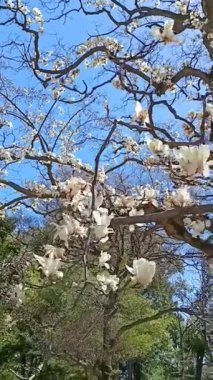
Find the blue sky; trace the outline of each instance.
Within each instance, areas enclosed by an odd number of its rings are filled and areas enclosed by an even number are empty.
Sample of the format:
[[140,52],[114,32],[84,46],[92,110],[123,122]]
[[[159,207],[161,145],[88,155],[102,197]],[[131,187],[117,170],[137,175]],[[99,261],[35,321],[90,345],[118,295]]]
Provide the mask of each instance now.
[[[105,16],[101,15],[97,17],[85,16],[81,13],[74,12],[69,18],[69,22],[64,24],[57,20],[50,23],[44,23],[44,33],[40,38],[41,51],[47,52],[57,50],[61,46],[65,45],[69,46],[81,43],[90,36],[102,32],[106,32],[109,27],[109,22]],[[118,118],[125,116],[133,115],[134,111],[134,100],[130,98],[124,107],[122,91],[116,89],[111,86],[107,86],[104,91],[104,98],[100,102],[100,114],[102,114],[104,99],[108,99],[116,110],[113,114]],[[6,72],[14,82],[21,86],[26,83],[26,85],[32,87],[38,91],[45,91],[37,80],[33,78],[32,74],[26,70],[22,70],[14,73],[10,70]],[[22,179],[24,180],[25,178],[34,179],[35,171],[29,163],[25,164],[21,163],[16,165],[15,169],[11,174],[13,178]],[[177,110],[184,116],[191,110],[201,109],[199,103],[187,101],[180,97],[175,104]],[[77,157],[82,159],[82,161],[87,162],[92,165],[94,164],[94,146],[91,153],[91,145],[85,145],[80,151],[76,153]],[[174,118],[169,116],[169,118],[164,106],[159,106],[154,113],[156,120],[162,126],[169,121],[174,122]],[[161,45],[159,58],[168,63],[169,61],[174,62],[171,52],[173,52],[174,48],[170,49],[166,46]],[[82,64],[80,77],[78,83],[83,79],[91,86],[93,83],[93,69],[85,69]],[[18,34],[22,39],[23,33],[19,30],[12,26],[7,26],[8,34]],[[179,131],[181,123],[175,121],[176,126],[174,130]],[[122,130],[123,136],[132,134],[126,129]],[[181,34],[181,39],[185,40],[188,31]],[[1,33],[0,40],[7,38],[6,34]],[[151,137],[147,134],[140,138],[147,140]],[[33,6],[39,6],[40,2],[33,2]],[[76,106],[68,106],[71,112]],[[34,107],[37,112],[36,104],[31,107],[32,112]],[[143,101],[143,106],[147,107],[147,102]],[[164,98],[169,100],[170,93]],[[47,88],[46,93],[50,94],[50,89]],[[24,103],[22,108],[27,109]],[[74,7],[75,2],[71,3]],[[139,28],[138,34],[141,33]],[[158,99],[162,100],[164,97]]]

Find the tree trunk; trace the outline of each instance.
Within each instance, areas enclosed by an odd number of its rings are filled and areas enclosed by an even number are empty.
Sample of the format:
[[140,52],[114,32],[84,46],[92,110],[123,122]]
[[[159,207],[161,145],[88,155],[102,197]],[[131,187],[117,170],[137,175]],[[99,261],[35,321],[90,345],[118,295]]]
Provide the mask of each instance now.
[[201,352],[197,353],[196,364],[196,375],[195,380],[202,380],[202,375],[203,361],[205,353],[205,350],[204,350]]
[[103,355],[101,367],[101,379],[104,380],[109,380],[110,378],[110,374],[112,370],[111,362],[110,343],[110,338],[111,332],[108,315],[108,311],[109,311],[108,307],[107,307],[104,313],[104,319],[103,338]]
[[101,380],[110,380],[110,373],[111,371],[109,367],[103,364],[102,363],[101,372]]
[[206,327],[207,337],[209,352],[208,371],[207,370],[208,378],[209,380],[213,379],[213,359],[212,361],[213,355],[213,259],[209,259],[208,261],[209,279],[209,295],[207,313],[207,323]]
[[112,322],[111,320],[114,314],[115,310],[116,297],[116,293],[110,292],[107,304],[105,305],[103,319],[103,351],[101,367],[100,366],[101,374],[101,380],[111,380],[114,378],[112,374],[112,350],[113,346],[112,335]]
[[133,380],[142,380],[142,375],[141,370],[142,366],[141,365],[141,361],[138,359],[136,359],[133,363]]

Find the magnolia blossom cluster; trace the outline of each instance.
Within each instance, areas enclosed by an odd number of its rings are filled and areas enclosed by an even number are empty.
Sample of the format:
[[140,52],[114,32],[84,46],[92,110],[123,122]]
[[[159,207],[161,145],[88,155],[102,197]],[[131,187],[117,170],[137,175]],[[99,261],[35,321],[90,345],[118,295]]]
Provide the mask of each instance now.
[[0,156],[2,161],[2,159],[6,161],[4,162],[12,162],[13,160],[13,158],[10,151],[2,148],[0,148]]
[[208,145],[201,145],[197,146],[189,146],[191,147],[183,146],[178,149],[180,150],[174,150],[174,155],[176,159],[179,163],[180,169],[180,174],[186,176],[190,177],[196,174],[198,174],[202,175],[206,178],[209,174],[209,164],[208,160],[210,155],[210,149]]
[[207,178],[209,174],[209,166],[211,162],[208,160],[210,156],[210,146],[202,144],[198,146],[181,146],[177,149],[170,149],[168,144],[164,144],[161,140],[157,139],[153,139],[148,142],[148,146],[151,151],[155,154],[159,154],[164,156],[169,157],[173,160],[174,159],[178,162],[178,166],[180,169],[180,175],[191,177],[197,174],[199,174]]
[[109,293],[110,289],[113,291],[117,291],[119,283],[119,278],[115,275],[111,274],[108,272],[102,272],[104,273],[99,273],[97,276],[97,281],[100,283],[102,290],[105,294]]
[[[136,60],[135,64],[136,64],[139,70],[143,73],[150,73],[151,75],[151,82],[160,83],[164,81],[171,80],[174,75],[175,71],[173,67],[169,64],[162,63],[162,65],[152,65],[148,62],[143,60]],[[171,85],[175,88],[174,84]]]
[[177,0],[175,4],[182,15],[188,14],[187,13],[187,4],[185,0]]
[[108,253],[104,251],[101,251],[101,253],[99,259],[99,263],[100,267],[105,267],[106,269],[110,269],[110,264],[107,262],[111,259],[111,255]]
[[128,152],[137,153],[139,152],[140,148],[140,147],[137,143],[137,142],[130,138],[125,138],[123,142],[123,146],[125,147]]
[[[52,83],[51,89],[52,95],[55,100],[59,98],[59,97],[65,90],[65,86],[70,84],[74,82],[79,75],[80,71],[77,67],[76,69],[70,70],[67,74],[63,76],[63,78],[55,76],[49,73],[42,73],[44,81],[45,80],[51,80],[51,85]],[[52,70],[60,70],[63,68],[55,64],[55,62],[54,62],[52,67],[49,68]],[[72,103],[75,99],[74,97],[70,97],[66,99],[67,101]],[[45,59],[41,59],[41,62],[46,65],[48,64],[47,60]],[[70,63],[67,61],[63,61],[63,66],[67,65]]]
[[158,39],[166,44],[175,43],[175,44],[179,44],[180,42],[180,40],[175,37],[173,30],[174,21],[168,21],[164,23],[163,27],[153,27],[152,30],[152,35],[157,39]]
[[130,32],[132,32],[140,26],[140,21],[137,19],[132,20],[129,24],[128,23],[127,30]]
[[150,140],[147,144],[152,153],[157,154],[163,154],[164,156],[168,156],[170,152],[170,149],[168,145],[163,143],[161,140],[155,138],[155,139]]
[[178,189],[169,193],[170,192],[167,192],[164,198],[163,206],[167,209],[169,208],[180,207],[184,207],[191,206],[195,204],[195,202],[191,197],[187,187],[185,186],[186,187],[181,187]]
[[122,50],[123,46],[115,39],[109,37],[105,38],[102,36],[97,36],[99,37],[92,38],[87,41],[83,44],[77,47],[77,54],[83,54],[87,52],[89,50],[95,47],[100,46],[105,46],[109,51],[116,52]]
[[57,188],[59,194],[64,193],[66,197],[66,198],[71,199],[76,197],[80,194],[87,194],[89,190],[90,192],[90,187],[88,183],[84,180],[82,178],[73,176],[74,177],[72,177],[64,182],[60,182]]
[[94,67],[102,66],[106,65],[108,61],[108,57],[107,57],[106,53],[99,53],[99,55],[97,56],[95,56],[89,60],[88,59],[84,61],[84,65],[86,69],[91,67],[96,68]]
[[112,199],[113,204],[117,211],[119,211],[120,214],[124,214],[133,209],[136,209],[139,204],[139,200],[135,197],[128,195],[130,196],[120,195],[115,195],[117,196],[113,196]]
[[134,188],[133,187],[132,195],[125,196],[123,195],[119,195],[113,196],[112,195],[111,200],[114,206],[119,214],[127,214],[127,212],[130,216],[137,215],[142,215],[144,214],[143,205],[149,204],[149,203],[156,207],[158,206],[158,202],[156,198],[158,197],[158,191],[152,188],[152,187],[148,185],[146,186],[138,186]]
[[144,73],[151,72],[152,68],[150,64],[150,63],[147,62],[143,60],[138,60],[134,63],[136,63],[140,71]]
[[158,65],[152,66],[151,71],[150,69],[151,75],[151,82],[159,83],[164,82],[166,85],[167,83],[167,88],[171,90],[174,89],[175,89],[175,85],[171,82],[171,80],[174,74],[174,70],[173,67],[168,64],[164,64],[160,66]]
[[107,7],[114,8],[116,5],[110,0],[87,0],[86,3],[88,5],[92,5],[98,8],[102,8],[103,6],[105,7],[109,6]]
[[[74,217],[64,212],[62,220],[59,224],[53,223],[55,231],[53,239],[54,241],[58,240],[63,241],[64,244],[68,249],[71,236],[78,236],[82,238],[86,237],[88,232],[89,227],[91,228],[94,238],[103,243],[104,243],[108,240],[109,234],[113,233],[113,229],[109,227],[112,219],[114,217],[113,213],[109,214],[108,208],[101,207],[103,202],[103,194],[96,191],[96,189],[92,195],[91,189],[91,185],[79,177],[72,177],[71,179],[59,184],[59,187],[55,190],[55,194],[58,196],[62,195],[62,200],[65,196],[66,201],[63,203],[66,205],[71,205],[74,211],[78,212],[79,217]],[[91,216],[93,218],[93,222],[91,226]]]
[[105,243],[109,238],[109,234],[113,233],[114,232],[112,228],[109,227],[112,219],[113,219],[114,215],[113,213],[109,214],[109,213],[108,209],[99,207],[98,209],[93,211],[93,217],[96,224],[93,225],[93,230],[95,238],[99,240],[101,243]]
[[190,19],[190,22],[192,26],[198,29],[202,29],[204,24],[204,22],[202,21],[199,13],[195,11],[191,11],[189,15]]
[[107,262],[111,260],[111,256],[109,253],[102,251],[101,252],[99,259],[99,265],[101,268],[104,267],[108,270],[106,270],[103,272],[97,274],[97,280],[101,287],[102,291],[106,294],[108,294],[111,289],[113,292],[117,291],[119,283],[119,279],[116,275],[110,274],[109,269],[110,271],[110,264]]
[[[79,177],[73,177],[68,180],[64,182],[60,182],[57,186],[52,186],[51,190],[53,191],[54,196],[59,197],[66,200],[62,203],[67,206],[72,206],[72,209],[79,212],[81,217],[86,218],[90,218],[92,211],[92,205],[94,210],[99,209],[103,202],[103,194],[100,192],[94,191],[94,200],[91,190],[91,184]],[[102,175],[100,172],[100,176]]]
[[138,284],[142,285],[145,288],[151,283],[155,274],[156,268],[156,263],[153,261],[149,261],[144,258],[139,258],[141,259],[137,259],[133,260],[133,267],[126,266],[127,270],[133,275],[131,278],[134,284],[140,283]]
[[30,11],[28,7],[24,4],[23,4],[21,0],[18,0],[17,2],[14,0],[7,0],[6,3],[6,4],[8,7],[8,8],[12,9],[17,7],[24,15],[28,14]]
[[43,16],[39,8],[35,7],[32,9],[32,13],[36,22],[42,26],[43,24]]
[[63,278],[63,272],[59,270],[61,266],[61,260],[63,257],[65,251],[63,248],[55,247],[51,245],[47,245],[44,247],[46,252],[45,256],[34,255],[35,259],[37,260],[40,265],[39,269],[41,269],[45,276],[49,278]]
[[145,186],[137,186],[137,187],[133,189],[133,194],[137,195],[138,201],[139,201],[143,204],[146,204],[151,203],[153,206],[158,207],[158,203],[156,199],[157,198],[159,194],[157,190],[153,188],[149,185]]
[[[69,155],[64,152],[61,154],[57,154],[51,151],[44,153],[40,151],[37,151],[33,148],[22,147],[18,148],[19,147],[9,148],[5,149],[4,147],[0,147],[0,158],[9,162],[24,160],[22,159],[27,158],[31,158],[38,157],[39,161],[47,163],[54,162],[65,165],[65,164],[69,164],[76,168],[76,170],[82,170],[91,174],[93,174],[91,165],[87,164],[83,164],[80,159],[75,158],[73,154],[69,154]],[[105,174],[101,168],[98,173],[98,180],[101,181],[106,178]],[[33,138],[33,135],[30,137]]]
[[[54,229],[53,242],[60,241],[68,250],[71,237],[87,238],[89,230],[92,234],[91,237],[103,244],[107,242],[110,234],[114,232],[110,225],[114,214],[109,212],[107,208],[102,206],[103,200],[103,194],[97,192],[97,189],[92,196],[91,187],[84,179],[73,177],[69,180],[60,184],[57,191],[67,194],[71,205],[75,207],[75,212],[79,213],[79,219],[66,213],[62,214],[63,218],[59,224],[53,223]],[[144,211],[142,205],[147,203],[158,204],[156,200],[157,192],[149,186],[135,188],[133,196],[123,197],[115,197],[112,190],[111,200],[114,206],[127,208],[130,216],[135,215],[143,215]],[[63,277],[63,273],[60,269],[61,265],[61,260],[65,259],[65,248],[59,247],[52,245],[44,245],[45,252],[44,256],[33,255],[40,265],[39,269],[41,269],[45,276],[52,279]],[[107,294],[111,290],[116,291],[119,283],[119,279],[116,275],[111,273],[110,261],[111,256],[108,252],[102,251],[99,258],[99,267],[105,270],[97,275],[97,280],[100,285],[103,292]],[[132,272],[142,285],[147,286],[155,272],[150,267],[154,268],[153,264],[144,261],[142,266],[142,258],[141,261],[134,261]],[[147,278],[144,273],[146,267],[149,274]]]
[[87,227],[82,224],[76,219],[69,215],[65,214],[63,214],[63,218],[60,224],[52,223],[55,227],[55,231],[53,239],[55,241],[58,239],[64,242],[65,247],[69,248],[69,240],[71,236],[79,236],[83,238],[87,235],[88,227]]
[[205,230],[207,228],[211,226],[211,221],[207,219],[205,220],[196,219],[198,220],[192,220],[188,217],[187,217],[185,218],[184,219],[184,223],[187,228],[189,228],[192,232],[192,236],[195,238],[199,237]]
[[10,9],[14,8],[14,1],[12,0],[7,0],[6,3],[6,4]]
[[13,9],[17,7],[17,8],[20,12],[26,16],[26,24],[29,25],[35,22],[37,23],[39,27],[39,31],[42,32],[43,30],[42,26],[44,21],[43,18],[43,16],[39,8],[35,7],[32,8],[32,10],[24,4],[23,4],[21,0],[16,1],[14,0],[7,0],[6,3],[9,9]]

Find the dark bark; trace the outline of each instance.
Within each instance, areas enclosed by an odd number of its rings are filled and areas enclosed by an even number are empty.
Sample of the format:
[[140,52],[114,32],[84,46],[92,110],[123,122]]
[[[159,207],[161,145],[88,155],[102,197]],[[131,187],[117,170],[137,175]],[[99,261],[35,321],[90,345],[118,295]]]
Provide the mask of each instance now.
[[116,309],[115,308],[117,294],[113,292],[110,292],[107,304],[105,305],[103,317],[103,351],[102,362],[100,367],[101,373],[101,380],[111,380],[113,379],[112,372],[113,367],[112,366],[112,351],[114,343],[113,339],[112,338],[112,318]]
[[209,353],[208,368],[207,373],[209,377],[207,378],[212,379],[213,377],[213,359],[212,361],[213,353],[213,329],[212,325],[213,317],[213,259],[211,258],[212,259],[208,259],[208,268],[209,276],[208,274],[209,285],[209,289],[208,302],[206,320],[207,320],[206,327],[206,336],[208,347]]
[[141,362],[140,361],[136,359],[133,364],[133,380],[142,380],[141,366]]
[[203,362],[205,351],[205,349],[203,349],[201,353],[201,351],[197,353],[196,364],[196,375],[195,380],[202,380],[202,374]]

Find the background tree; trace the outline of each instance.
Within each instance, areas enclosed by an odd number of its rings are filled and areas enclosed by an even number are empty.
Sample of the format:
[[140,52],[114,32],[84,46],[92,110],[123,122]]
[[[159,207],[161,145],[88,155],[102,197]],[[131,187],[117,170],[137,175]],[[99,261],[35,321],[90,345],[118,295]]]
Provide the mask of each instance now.
[[[161,238],[169,237],[171,247],[178,242],[183,244],[179,257],[191,247],[202,252],[210,267],[212,258],[212,223],[211,182],[212,154],[211,150],[213,109],[211,100],[212,78],[212,14],[210,1],[146,1],[86,1],[77,0],[73,3],[61,1],[54,4],[39,2],[37,8],[30,2],[8,0],[4,5],[0,5],[1,19],[0,25],[4,33],[1,42],[1,61],[2,69],[0,89],[1,135],[1,183],[2,188],[1,212],[11,213],[19,209],[24,218],[34,212],[38,224],[47,223],[49,244],[40,247],[40,252],[29,252],[28,261],[22,262],[22,269],[33,263],[33,254],[45,277],[62,279],[63,273],[59,265],[64,261],[64,273],[67,263],[77,263],[82,266],[82,276],[79,281],[80,291],[85,289],[88,282],[103,292],[106,302],[103,307],[104,334],[103,351],[100,365],[103,380],[110,378],[113,368],[113,351],[115,339],[121,334],[112,332],[110,327],[119,295],[123,290],[123,281],[128,283],[128,271],[132,273],[135,281],[146,288],[152,281],[156,264],[148,262],[142,258],[152,258],[152,254],[146,255],[143,248],[147,238],[155,233]],[[89,26],[82,30],[82,36],[65,36],[70,27],[83,24],[87,20]],[[64,30],[56,36],[51,34],[57,22]],[[160,317],[167,308],[156,313]],[[210,350],[212,335],[208,333]],[[210,305],[208,319],[212,318]],[[150,278],[145,283],[147,272]],[[19,292],[23,285],[20,281]]]

